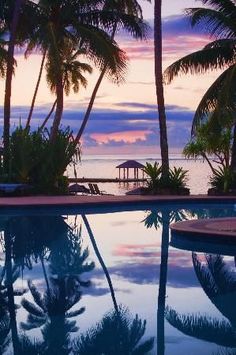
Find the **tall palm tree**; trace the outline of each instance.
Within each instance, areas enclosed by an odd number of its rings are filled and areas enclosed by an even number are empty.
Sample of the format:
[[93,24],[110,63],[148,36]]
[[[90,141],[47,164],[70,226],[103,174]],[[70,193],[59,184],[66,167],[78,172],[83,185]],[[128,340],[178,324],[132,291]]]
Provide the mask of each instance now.
[[105,61],[108,61],[109,73],[114,78],[119,79],[122,75],[125,69],[125,55],[118,47],[116,43],[110,39],[110,37],[106,32],[112,25],[115,20],[124,22],[127,20],[122,18],[122,14],[114,14],[111,10],[105,12],[101,10],[101,6],[105,1],[95,1],[91,0],[87,2],[77,0],[72,2],[40,0],[38,4],[39,9],[39,25],[35,33],[35,42],[39,46],[45,46],[48,50],[48,61],[57,78],[55,90],[57,98],[56,109],[51,135],[54,139],[61,121],[63,110],[63,78],[62,63],[64,49],[68,40],[73,41],[74,45],[86,50],[86,55],[99,67],[103,67]]
[[169,160],[168,145],[167,128],[165,106],[164,97],[163,80],[162,57],[162,0],[155,0],[154,5],[154,46],[155,54],[154,58],[155,62],[155,77],[156,93],[158,108],[159,121],[160,141],[160,145],[162,165],[162,174],[163,180],[168,180],[169,172]]
[[166,309],[166,318],[170,324],[183,333],[192,337],[217,344],[222,346],[234,348],[236,347],[236,338],[235,334],[236,324],[236,314],[234,305],[236,292],[236,284],[235,271],[226,264],[224,262],[222,256],[212,255],[206,255],[206,265],[203,264],[198,258],[197,254],[193,253],[193,263],[196,274],[201,285],[205,293],[213,304],[224,317],[225,318],[221,320],[205,315],[197,315],[193,314],[183,315],[178,313],[170,307]]
[[[108,8],[113,10],[111,11],[118,11],[124,13],[131,23],[136,24],[136,29],[130,28],[129,25],[123,26],[123,29],[131,33],[135,38],[140,39],[145,38],[147,30],[147,26],[143,21],[142,10],[139,4],[136,0],[121,0],[117,1],[111,0],[107,0],[104,5],[104,10]],[[105,62],[97,81],[94,87],[87,109],[84,116],[79,130],[75,139],[77,143],[81,140],[81,137],[84,131],[90,116],[97,94],[101,84],[104,77],[107,73],[108,69],[108,64],[109,63]],[[111,40],[114,40],[116,34],[120,28],[119,21],[115,22],[111,31]]]
[[[228,0],[202,0],[203,4],[209,6],[204,8],[193,8],[187,9],[187,13],[190,18],[192,26],[201,25],[205,30],[208,33],[215,39],[201,49],[178,60],[168,67],[165,73],[165,78],[167,82],[171,82],[174,77],[181,73],[201,74],[218,69],[224,70],[205,93],[198,106],[193,121],[192,135],[198,126],[198,125],[205,121],[209,115],[209,113],[213,113],[217,118],[224,117],[224,113],[232,114],[235,118],[236,102],[236,90],[235,86],[236,72],[236,29],[235,25],[236,11],[236,5],[234,1]],[[231,168],[236,171],[236,124],[234,119],[232,156],[231,159]]]
[[9,153],[9,147],[10,127],[11,105],[12,80],[14,69],[14,51],[16,43],[17,29],[19,21],[21,11],[24,4],[25,0],[16,0],[14,6],[12,16],[10,22],[9,33],[10,31],[8,46],[7,66],[6,71],[5,89],[4,106],[4,128],[3,132],[4,152],[4,161],[5,169],[8,173]]

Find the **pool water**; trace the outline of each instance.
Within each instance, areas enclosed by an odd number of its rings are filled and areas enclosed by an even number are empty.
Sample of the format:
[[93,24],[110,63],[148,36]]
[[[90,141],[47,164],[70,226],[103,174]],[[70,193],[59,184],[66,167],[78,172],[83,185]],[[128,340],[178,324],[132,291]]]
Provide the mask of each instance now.
[[149,210],[138,210],[124,211],[101,213],[91,211],[87,214],[75,211],[62,215],[52,209],[42,215],[36,211],[14,212],[0,215],[1,240],[0,297],[0,354],[58,354],[101,355],[152,354],[179,355],[232,354],[236,353],[236,313],[235,309],[236,293],[236,276],[235,269],[236,242],[230,245],[179,240],[170,236],[169,225],[173,222],[190,219],[236,216],[235,206],[226,204],[203,206],[193,204],[186,206],[154,206]]

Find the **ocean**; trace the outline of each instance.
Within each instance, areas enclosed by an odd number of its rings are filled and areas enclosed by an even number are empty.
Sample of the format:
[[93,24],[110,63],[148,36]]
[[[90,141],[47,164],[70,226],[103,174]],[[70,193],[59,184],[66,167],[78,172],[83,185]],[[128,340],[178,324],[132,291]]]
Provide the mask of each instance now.
[[[132,155],[123,155],[119,156],[115,155],[99,155],[87,156],[83,155],[80,162],[77,164],[76,169],[77,177],[82,178],[82,177],[91,178],[114,178],[118,177],[118,170],[116,166],[127,160],[136,160],[145,165],[146,162],[154,163],[156,161],[160,163],[160,157],[156,157],[155,155],[139,155],[136,156]],[[170,167],[182,167],[186,170],[188,170],[188,186],[190,189],[191,194],[206,194],[209,187],[209,180],[211,173],[210,169],[207,163],[201,160],[186,159],[180,154],[172,154],[170,157]],[[116,195],[122,195],[138,186],[134,183],[99,183],[99,189]],[[74,177],[73,167],[69,167],[67,175],[70,177]],[[130,177],[132,176],[133,172],[131,172]]]

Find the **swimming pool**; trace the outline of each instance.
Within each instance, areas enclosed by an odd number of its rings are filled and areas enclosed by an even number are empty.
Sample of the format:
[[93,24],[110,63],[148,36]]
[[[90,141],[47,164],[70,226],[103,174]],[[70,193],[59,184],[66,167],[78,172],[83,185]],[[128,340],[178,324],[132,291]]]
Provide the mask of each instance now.
[[[63,210],[63,216],[60,210],[10,210],[0,216],[1,240],[0,299],[0,349],[2,354],[85,354],[90,355],[115,354],[187,354],[192,355],[219,354],[227,350],[232,352],[236,346],[235,328],[236,314],[234,305],[236,293],[236,281],[234,253],[227,252],[227,246],[211,249],[208,245],[205,251],[203,242],[199,250],[199,245],[180,243],[170,237],[169,230],[170,223],[186,219],[236,216],[236,210],[233,204],[212,204],[206,205],[194,204],[184,205],[157,205],[130,208],[104,210]],[[227,254],[219,257],[219,253]]]

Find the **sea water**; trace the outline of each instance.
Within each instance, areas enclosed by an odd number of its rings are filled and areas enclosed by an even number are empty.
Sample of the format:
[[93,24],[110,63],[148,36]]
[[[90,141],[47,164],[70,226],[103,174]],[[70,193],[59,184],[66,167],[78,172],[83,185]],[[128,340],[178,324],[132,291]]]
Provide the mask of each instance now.
[[[87,178],[115,178],[119,177],[119,172],[116,166],[128,160],[136,160],[144,165],[148,162],[153,164],[156,160],[159,164],[161,163],[160,156],[150,155],[136,155],[123,155],[119,156],[115,155],[99,155],[95,156],[83,155],[81,157],[81,161],[76,164],[76,173],[78,178],[86,177]],[[201,160],[186,159],[180,154],[170,155],[170,167],[183,167],[183,169],[188,170],[188,182],[187,184],[191,191],[191,194],[206,194],[209,187],[209,181],[211,174],[210,168],[206,162]],[[137,183],[99,183],[100,189],[116,195],[121,195],[128,191],[137,187]],[[68,171],[68,177],[74,177],[74,171],[72,167]],[[134,176],[131,168],[130,173],[130,177]],[[141,171],[139,176],[142,177]]]

